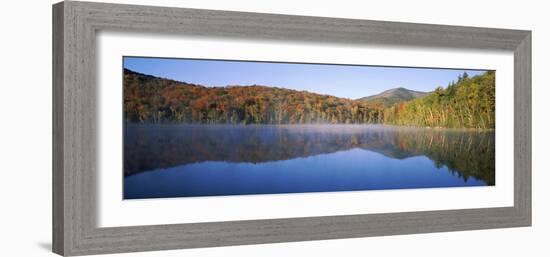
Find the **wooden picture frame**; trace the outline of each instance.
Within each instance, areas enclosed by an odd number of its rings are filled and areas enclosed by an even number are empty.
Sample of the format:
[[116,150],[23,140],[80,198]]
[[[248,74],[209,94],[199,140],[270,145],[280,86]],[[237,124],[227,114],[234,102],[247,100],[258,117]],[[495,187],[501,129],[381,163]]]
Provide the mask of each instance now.
[[[251,13],[67,1],[53,5],[53,252],[63,255],[80,255],[251,244],[437,232],[527,226],[531,225],[531,31],[358,20]],[[190,35],[309,42],[325,42],[363,45],[372,44],[514,51],[514,206],[508,207],[355,215],[179,224],[102,228],[96,226],[96,175],[96,135],[96,33],[101,30],[162,33]]]

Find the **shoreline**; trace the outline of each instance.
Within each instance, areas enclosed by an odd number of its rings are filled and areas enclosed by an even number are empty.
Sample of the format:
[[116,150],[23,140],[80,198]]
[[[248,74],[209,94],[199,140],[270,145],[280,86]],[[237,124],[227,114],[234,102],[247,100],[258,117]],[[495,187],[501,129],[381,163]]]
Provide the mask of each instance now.
[[341,127],[362,127],[366,126],[383,128],[381,127],[389,127],[397,129],[416,129],[439,130],[467,131],[476,132],[494,132],[495,128],[459,128],[437,127],[406,125],[401,125],[377,123],[355,123],[351,124],[341,123],[318,123],[296,124],[242,124],[220,123],[174,123],[170,122],[156,123],[147,123],[123,122],[124,126],[130,125],[131,126],[189,126],[198,127],[205,126],[212,127],[216,126],[220,127],[224,126],[229,127],[250,127],[250,128],[263,126],[276,127],[334,127],[332,128]]

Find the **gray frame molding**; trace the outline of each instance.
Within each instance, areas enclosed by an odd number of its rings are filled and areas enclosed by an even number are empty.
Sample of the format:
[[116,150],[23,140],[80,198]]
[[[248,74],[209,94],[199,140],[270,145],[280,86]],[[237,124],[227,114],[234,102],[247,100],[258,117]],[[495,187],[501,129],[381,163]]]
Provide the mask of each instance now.
[[[53,251],[62,255],[78,255],[251,244],[420,233],[527,226],[531,226],[531,35],[529,31],[343,19],[175,8],[64,1],[53,6]],[[101,228],[96,227],[96,104],[95,35],[100,30],[164,33],[187,35],[309,42],[324,42],[354,44],[375,44],[514,51],[514,116],[515,120],[514,155],[514,207],[509,207],[336,216],[163,225]]]

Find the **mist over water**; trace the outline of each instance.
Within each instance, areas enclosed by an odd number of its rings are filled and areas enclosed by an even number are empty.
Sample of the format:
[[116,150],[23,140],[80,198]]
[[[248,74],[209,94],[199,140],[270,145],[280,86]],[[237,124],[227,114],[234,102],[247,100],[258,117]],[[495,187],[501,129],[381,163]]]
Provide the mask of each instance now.
[[494,131],[484,131],[398,127],[380,125],[154,125],[128,123],[124,129],[124,199],[203,196],[289,193],[443,187],[484,186],[495,184],[495,162]]

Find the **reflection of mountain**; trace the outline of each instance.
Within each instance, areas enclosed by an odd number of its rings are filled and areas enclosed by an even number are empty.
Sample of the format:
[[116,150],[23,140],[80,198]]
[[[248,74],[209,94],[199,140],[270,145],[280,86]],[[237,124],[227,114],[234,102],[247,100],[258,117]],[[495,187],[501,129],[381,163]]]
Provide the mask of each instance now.
[[124,175],[130,175],[144,171],[165,168],[197,162],[212,161],[242,162],[255,163],[291,159],[357,148],[371,150],[392,158],[401,159],[419,155],[423,155],[433,160],[438,167],[444,165],[465,179],[471,176],[483,180],[490,185],[494,185],[495,164],[494,157],[494,132],[479,132],[452,130],[420,129],[379,126],[351,125],[319,125],[247,126],[217,125],[210,126],[200,125],[143,125],[127,124],[125,130],[124,163]]

